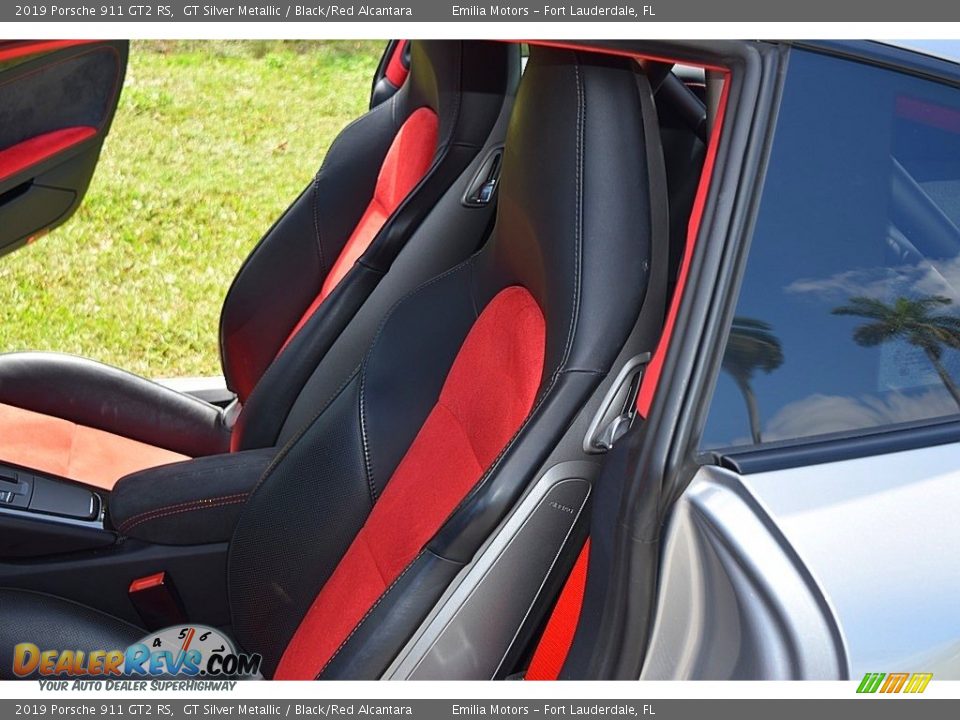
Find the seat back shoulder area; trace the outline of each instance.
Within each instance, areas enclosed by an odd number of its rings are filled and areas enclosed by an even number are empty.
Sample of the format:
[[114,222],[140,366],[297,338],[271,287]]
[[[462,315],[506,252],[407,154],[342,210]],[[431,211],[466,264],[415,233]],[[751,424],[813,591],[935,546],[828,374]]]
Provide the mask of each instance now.
[[225,377],[245,405],[235,428],[234,449],[246,449],[274,444],[281,426],[309,375],[379,282],[420,223],[480,150],[497,118],[515,74],[510,70],[517,58],[515,49],[503,44],[466,41],[412,41],[410,74],[399,92],[346,128],[332,145],[316,178],[252,252],[228,292],[221,319],[221,354]]

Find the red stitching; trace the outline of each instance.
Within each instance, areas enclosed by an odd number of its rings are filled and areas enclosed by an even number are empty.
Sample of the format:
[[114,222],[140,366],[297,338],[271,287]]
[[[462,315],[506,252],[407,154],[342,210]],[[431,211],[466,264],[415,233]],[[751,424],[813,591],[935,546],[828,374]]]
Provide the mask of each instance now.
[[183,512],[202,509],[206,507],[213,507],[242,502],[248,497],[248,493],[238,493],[236,494],[200,499],[157,508],[137,514],[127,519],[118,527],[119,531],[124,532],[146,521]]
[[205,509],[210,509],[233,504],[237,504],[245,502],[245,498],[239,498],[237,499],[227,500],[216,503],[201,504],[194,507],[177,509],[140,520],[132,524],[126,526],[124,532],[128,532],[135,527],[141,524],[177,514],[195,511]]

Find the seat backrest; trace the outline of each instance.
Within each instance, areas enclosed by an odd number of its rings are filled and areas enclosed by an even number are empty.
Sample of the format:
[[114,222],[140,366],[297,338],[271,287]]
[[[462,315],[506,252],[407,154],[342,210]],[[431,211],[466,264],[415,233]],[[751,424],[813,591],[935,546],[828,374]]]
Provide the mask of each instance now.
[[499,113],[513,75],[511,66],[519,63],[518,53],[507,45],[484,42],[415,41],[410,44],[410,71],[400,91],[347,127],[332,144],[316,177],[258,244],[241,267],[225,299],[220,324],[221,361],[228,387],[236,392],[243,407],[234,430],[232,449],[271,446],[294,399],[313,368],[385,273],[416,227],[479,151]]
[[279,678],[376,678],[383,672],[459,570],[464,567],[533,478],[536,471],[613,364],[639,313],[646,293],[653,228],[651,205],[665,195],[664,177],[650,175],[645,137],[657,127],[649,85],[624,59],[534,47],[520,87],[507,137],[496,225],[484,250],[402,299],[384,321],[361,366],[296,437],[283,448],[246,505],[231,543],[228,571],[233,629],[242,646],[263,654],[265,671]]

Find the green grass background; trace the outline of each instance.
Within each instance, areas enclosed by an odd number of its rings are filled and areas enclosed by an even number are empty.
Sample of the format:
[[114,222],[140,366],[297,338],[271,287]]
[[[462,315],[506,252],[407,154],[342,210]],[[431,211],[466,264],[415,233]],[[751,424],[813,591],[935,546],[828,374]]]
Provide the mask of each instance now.
[[86,199],[74,218],[33,245],[0,258],[0,351],[53,350],[83,355],[153,377],[219,374],[217,330],[221,304],[230,282],[251,248],[313,176],[336,132],[366,109],[372,77],[384,45],[383,41],[135,41],[117,114]]

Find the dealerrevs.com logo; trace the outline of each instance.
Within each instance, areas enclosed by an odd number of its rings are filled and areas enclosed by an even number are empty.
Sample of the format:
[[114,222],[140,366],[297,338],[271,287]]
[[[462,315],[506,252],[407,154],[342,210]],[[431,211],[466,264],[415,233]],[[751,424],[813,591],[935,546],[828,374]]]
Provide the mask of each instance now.
[[65,648],[42,648],[31,642],[18,643],[14,648],[13,671],[18,678],[100,679],[173,678],[258,678],[262,657],[258,654],[238,653],[230,640],[216,629],[201,625],[170,627],[151,634],[124,649],[106,649],[85,650]]

